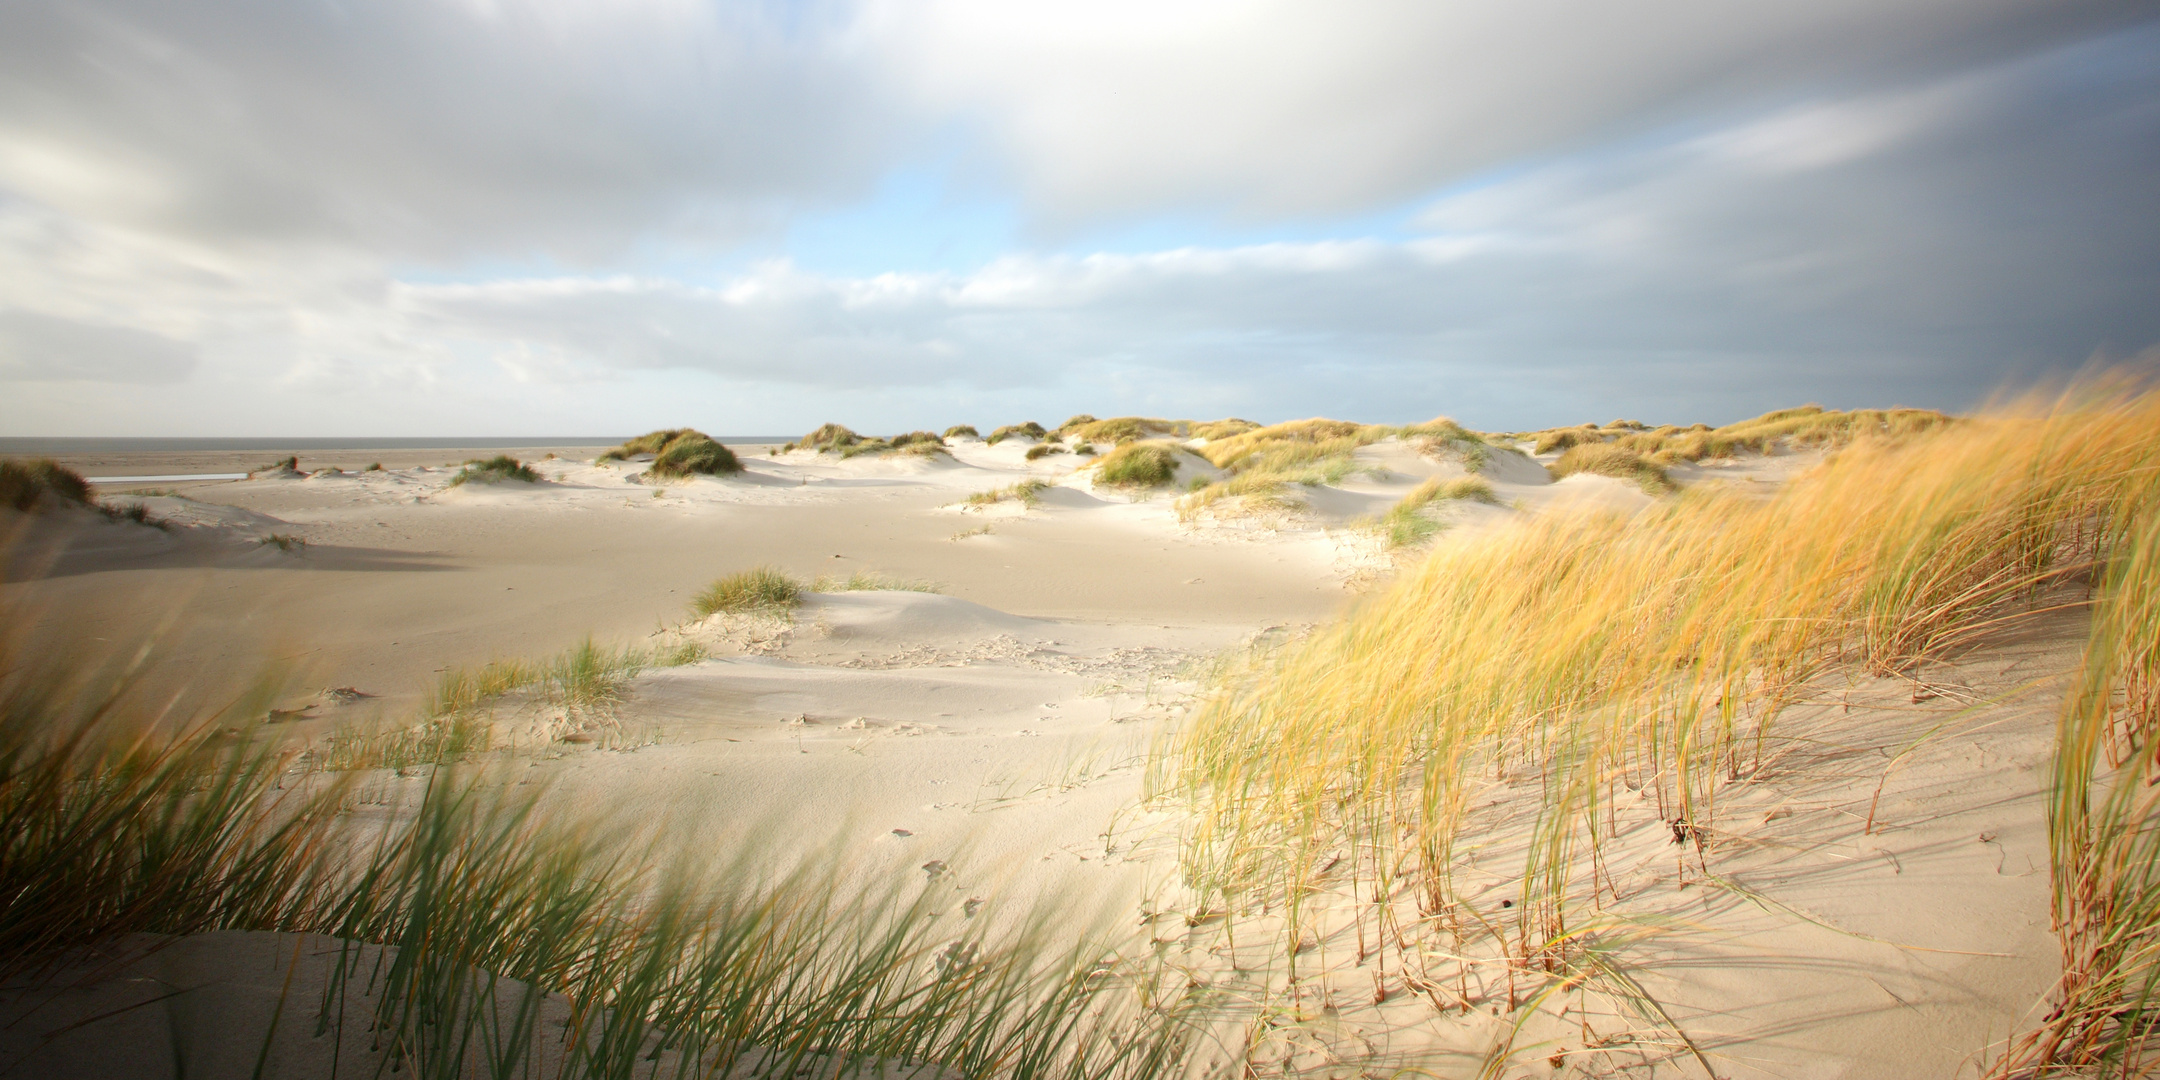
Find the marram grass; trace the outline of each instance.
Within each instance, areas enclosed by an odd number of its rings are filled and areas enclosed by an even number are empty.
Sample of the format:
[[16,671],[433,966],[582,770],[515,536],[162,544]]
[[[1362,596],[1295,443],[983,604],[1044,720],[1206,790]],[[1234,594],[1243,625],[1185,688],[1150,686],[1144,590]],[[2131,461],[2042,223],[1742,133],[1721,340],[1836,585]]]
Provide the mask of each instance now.
[[[2036,1062],[2122,1062],[2142,1053],[2154,1031],[2145,1008],[2160,979],[2160,830],[2151,743],[2155,621],[2151,525],[2160,511],[2160,394],[2104,380],[1951,424],[1870,415],[1850,443],[1767,499],[1711,490],[1685,492],[1634,515],[1532,518],[1513,534],[1445,545],[1347,618],[1224,683],[1158,764],[1157,790],[1178,793],[1197,811],[1186,842],[1185,873],[1204,905],[1233,912],[1270,907],[1287,915],[1280,953],[1294,962],[1301,948],[1300,901],[1327,870],[1414,908],[1384,922],[1410,985],[1428,987],[1453,980],[1463,934],[1481,935],[1504,957],[1512,1005],[1533,998],[1541,985],[1580,984],[1597,954],[1593,899],[1607,883],[1595,853],[1600,802],[1622,782],[1654,799],[1681,838],[1715,827],[1721,781],[1749,773],[1783,706],[1812,679],[1844,664],[1889,673],[1960,652],[2033,613],[2044,591],[2106,578],[2086,691],[2068,714],[2055,820],[2057,918],[2074,978],[2049,1029],[2019,1050]],[[1544,778],[1520,869],[1520,900],[1499,921],[1470,911],[1452,874],[1475,813],[1472,789],[1501,771]],[[1809,437],[1844,437],[1813,412],[1763,421],[1772,426],[1818,424]]]
[[[9,663],[0,693],[0,975],[24,993],[74,949],[131,934],[191,934],[219,930],[315,932],[345,943],[325,998],[286,1001],[274,1022],[315,1027],[327,1054],[364,1040],[391,1074],[429,1080],[482,1076],[539,1078],[898,1075],[879,1067],[922,1063],[921,1075],[1066,1079],[1187,1075],[1200,1000],[1181,978],[1097,947],[1048,945],[1050,917],[960,920],[920,873],[853,886],[830,855],[791,863],[761,855],[754,842],[720,852],[671,844],[666,824],[544,808],[536,790],[481,771],[434,769],[417,804],[390,816],[348,814],[358,779],[309,773],[279,744],[223,734],[272,696],[266,690],[175,731],[156,727],[157,707],[120,675]],[[339,1029],[348,999],[368,999],[366,1030]],[[568,1023],[543,1024],[543,996],[568,1006]]]

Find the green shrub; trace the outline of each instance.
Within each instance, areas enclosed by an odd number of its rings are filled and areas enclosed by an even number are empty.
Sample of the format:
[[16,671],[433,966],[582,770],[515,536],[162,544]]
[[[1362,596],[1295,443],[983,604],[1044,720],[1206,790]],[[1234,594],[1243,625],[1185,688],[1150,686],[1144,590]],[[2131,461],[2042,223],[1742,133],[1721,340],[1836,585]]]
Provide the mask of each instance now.
[[1133,487],[1154,487],[1170,483],[1179,464],[1177,454],[1171,446],[1158,442],[1135,442],[1121,446],[1101,458],[1097,467],[1100,480],[1111,485]]
[[944,438],[949,439],[962,436],[979,438],[980,434],[976,428],[971,425],[962,424],[949,427],[943,433]]
[[516,459],[505,455],[498,455],[488,459],[471,459],[452,478],[449,485],[453,487],[472,482],[494,484],[510,481],[533,483],[540,479],[536,472]]
[[0,459],[0,502],[19,511],[29,511],[42,500],[48,499],[61,504],[83,504],[90,500],[90,485],[82,476],[49,459],[20,460]]
[[985,441],[992,445],[1011,437],[1022,437],[1034,439],[1039,441],[1045,439],[1049,432],[1038,423],[1031,421],[1020,424],[1003,426],[995,429]]
[[691,611],[700,618],[719,612],[741,613],[754,611],[783,612],[798,604],[804,590],[801,583],[772,566],[759,566],[717,579],[691,601]]

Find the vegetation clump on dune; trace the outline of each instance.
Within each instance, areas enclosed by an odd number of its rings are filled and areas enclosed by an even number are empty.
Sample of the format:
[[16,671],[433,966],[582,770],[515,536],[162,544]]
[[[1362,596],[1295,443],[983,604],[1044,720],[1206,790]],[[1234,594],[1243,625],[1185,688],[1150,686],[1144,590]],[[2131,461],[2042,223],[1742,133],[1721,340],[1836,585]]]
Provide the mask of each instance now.
[[1397,502],[1380,520],[1379,527],[1391,547],[1411,546],[1426,540],[1439,531],[1442,525],[1421,511],[1434,503],[1455,500],[1494,504],[1498,501],[1490,483],[1477,477],[1464,477],[1451,480],[1433,477],[1423,482]]
[[943,433],[943,438],[948,439],[959,437],[980,438],[980,432],[972,425],[961,424],[948,427]]
[[1043,442],[1029,448],[1024,455],[1026,461],[1035,461],[1047,456],[1069,452],[1064,446],[1051,442]]
[[1050,433],[1038,423],[1031,420],[1021,424],[1002,426],[993,430],[984,442],[994,445],[1008,438],[1021,437],[1042,441]]
[[699,618],[717,613],[784,612],[798,604],[804,591],[800,583],[775,567],[761,565],[716,579],[692,599],[689,609]]
[[927,456],[945,452],[944,441],[937,433],[926,431],[916,431],[888,438],[866,438],[841,425],[829,423],[817,428],[798,443],[789,443],[782,447],[783,452],[801,448],[823,453],[833,452],[846,459],[866,454],[881,454],[904,453]]
[[1664,468],[1632,451],[1619,445],[1602,443],[1586,443],[1571,446],[1556,462],[1546,467],[1555,480],[1579,473],[1589,473],[1631,481],[1653,496],[1676,490]]
[[1120,445],[1159,435],[1171,435],[1184,436],[1190,426],[1188,422],[1139,417],[1122,417],[1105,420],[1091,420],[1077,425],[1068,420],[1068,425],[1059,429],[1059,434],[1073,440],[1086,443],[1110,443]]
[[[2160,934],[2160,806],[2150,782],[2160,775],[2160,650],[2153,633],[2160,595],[2160,392],[2090,384],[2047,402],[1898,436],[1869,418],[1842,452],[1766,499],[1711,491],[1633,515],[1532,519],[1505,542],[1445,547],[1347,618],[1221,685],[1163,763],[1199,814],[1186,841],[1186,873],[1216,910],[1283,910],[1279,955],[1294,965],[1303,942],[1325,938],[1303,898],[1323,892],[1376,898],[1356,915],[1409,986],[1454,986],[1475,971],[1505,971],[1507,1005],[1551,1009],[1585,991],[1639,1003],[1606,896],[1621,897],[1599,857],[1608,788],[1623,780],[1672,827],[1684,878],[1716,887],[1721,790],[1780,754],[1780,714],[1818,680],[1847,670],[1909,674],[2096,594],[2085,659],[2057,730],[2051,870],[2065,972],[2052,1011],[2009,1049],[2000,1074],[2136,1073],[2160,1046],[2160,954],[2146,945]],[[1497,920],[1467,911],[1474,884],[1460,879],[1465,845],[1505,827],[1530,838],[1504,886],[1511,911]],[[1487,780],[1525,776],[1535,798],[1523,804],[1489,801]]]
[[1189,430],[1190,437],[1198,438],[1212,442],[1258,429],[1261,425],[1251,421],[1234,418],[1228,418],[1218,421],[1195,424]]
[[1741,453],[1767,454],[1781,444],[1797,449],[1834,448],[1867,436],[1910,437],[1954,422],[1950,416],[1930,410],[1907,409],[1835,411],[1811,405],[1774,411],[1715,429],[1700,423],[1684,429],[1673,424],[1654,428],[1637,421],[1617,420],[1601,428],[1594,424],[1525,433],[1537,455],[1567,450],[1577,446],[1611,443],[1661,466],[1731,457]]
[[81,475],[49,459],[0,459],[0,503],[19,511],[27,512],[41,504],[63,505],[86,505],[91,500],[91,486]]
[[1004,487],[974,493],[965,500],[966,505],[980,507],[1008,500],[1019,501],[1023,506],[1034,507],[1040,500],[1040,493],[1052,486],[1043,480],[1030,478]]
[[1357,449],[1397,434],[1400,429],[1315,418],[1258,428],[1204,444],[1194,451],[1224,472],[1223,479],[1202,487],[1179,501],[1179,514],[1186,519],[1227,500],[1236,499],[1248,506],[1286,508],[1295,504],[1285,493],[1290,484],[1336,484],[1356,468],[1354,456]]
[[451,479],[448,486],[454,487],[470,483],[496,484],[511,481],[530,483],[537,482],[540,478],[536,472],[518,460],[507,455],[499,455],[486,459],[471,459]]
[[741,472],[743,467],[732,450],[699,431],[687,428],[658,430],[628,441],[602,455],[601,460],[626,460],[641,454],[654,454],[646,474],[656,477],[682,477],[698,475],[729,475]]
[[1163,486],[1173,481],[1179,464],[1177,448],[1161,442],[1134,442],[1123,445],[1103,456],[1095,466],[1099,482],[1114,486],[1141,488]]

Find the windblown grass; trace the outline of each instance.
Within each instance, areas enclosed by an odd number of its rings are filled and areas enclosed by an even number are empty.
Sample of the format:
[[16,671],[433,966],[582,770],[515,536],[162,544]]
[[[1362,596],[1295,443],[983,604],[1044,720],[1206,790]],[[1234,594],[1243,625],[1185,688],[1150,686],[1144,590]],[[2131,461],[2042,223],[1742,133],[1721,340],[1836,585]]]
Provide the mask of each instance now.
[[942,593],[942,587],[934,582],[916,579],[899,578],[872,571],[857,570],[845,575],[821,575],[811,585],[809,591],[820,593],[831,593],[857,591],[901,591],[925,593]]
[[1228,438],[1258,429],[1262,426],[1254,422],[1237,418],[1228,418],[1218,421],[1196,424],[1189,429],[1190,436],[1211,442]]
[[1050,442],[1043,442],[1029,448],[1024,456],[1025,460],[1030,461],[1038,460],[1044,457],[1069,452],[1061,445]]
[[1592,442],[1572,446],[1547,469],[1556,480],[1580,473],[1589,473],[1631,481],[1651,495],[1673,492],[1675,487],[1662,467],[1619,445]]
[[699,475],[728,475],[742,472],[742,465],[733,451],[699,431],[687,428],[658,430],[628,441],[600,456],[602,460],[625,460],[641,454],[651,454],[655,457],[646,471],[655,478],[681,477]]
[[[1810,680],[1845,664],[1883,673],[1950,656],[2025,618],[2048,587],[2085,580],[2107,565],[2117,600],[2096,635],[2084,705],[2064,738],[2099,741],[2121,700],[2150,701],[2152,582],[2141,539],[2160,509],[2160,394],[2100,385],[1914,434],[1863,427],[1843,451],[1768,499],[1699,491],[1632,516],[1539,518],[1497,543],[1445,547],[1340,624],[1293,645],[1208,701],[1163,763],[1162,782],[1191,799],[1198,816],[1185,848],[1188,879],[1210,905],[1235,913],[1270,904],[1287,916],[1281,953],[1293,964],[1311,928],[1299,903],[1325,880],[1376,901],[1355,913],[1360,941],[1383,941],[1406,987],[1452,986],[1484,962],[1505,973],[1509,1008],[1532,1001],[1552,985],[1602,986],[1616,994],[1607,951],[1623,929],[1592,913],[1607,872],[1598,859],[1601,808],[1622,782],[1651,799],[1706,874],[1722,781],[1754,770],[1782,709]],[[2077,984],[2066,986],[2066,1008],[2026,1053],[2054,1061],[2144,1045],[2160,912],[2152,845],[2160,826],[2147,776],[2152,746],[2140,730],[2111,744],[2130,771],[2099,774],[2100,810],[2088,811],[2081,764],[2059,779],[2056,821],[2058,914]],[[1455,872],[1467,838],[1503,824],[1475,794],[1496,774],[1543,778],[1529,818],[1507,825],[1530,837],[1508,912],[1479,911],[1458,888]]]
[[799,604],[803,589],[801,583],[772,566],[758,566],[717,579],[693,599],[690,606],[693,615],[702,618],[719,612],[738,613],[757,611],[784,612]]
[[1031,509],[1039,503],[1041,493],[1052,486],[1043,480],[1031,478],[1009,485],[972,494],[965,501],[965,505],[978,507],[992,505],[1006,500],[1016,501]]
[[1392,547],[1404,547],[1421,543],[1440,531],[1442,525],[1421,511],[1435,502],[1461,500],[1493,504],[1498,503],[1490,483],[1476,477],[1465,477],[1448,480],[1433,476],[1408,493],[1381,518],[1377,525]]
[[492,484],[514,481],[528,483],[537,482],[540,478],[536,472],[516,459],[506,455],[497,455],[491,459],[471,459],[451,479],[448,486],[454,487],[474,482]]
[[1110,443],[1120,445],[1160,435],[1183,435],[1190,427],[1189,422],[1140,417],[1123,417],[1106,420],[1090,420],[1078,424],[1068,421],[1068,425],[1059,429],[1059,434],[1080,442],[1091,443]]
[[[315,1026],[327,1065],[341,1044],[372,1046],[383,1071],[429,1080],[472,1077],[824,1076],[925,1061],[969,1077],[1139,1078],[1178,1073],[1191,1048],[1194,996],[1179,981],[1095,947],[1049,948],[1042,917],[1003,933],[941,916],[950,898],[920,875],[848,886],[837,860],[811,858],[791,866],[746,844],[729,853],[671,843],[669,823],[585,810],[543,811],[538,793],[481,772],[435,769],[416,808],[384,820],[347,814],[355,781],[296,775],[294,755],[270,742],[222,739],[221,728],[261,705],[262,694],[164,739],[147,734],[149,706],[120,681],[25,675],[11,663],[0,693],[0,968],[19,995],[68,950],[133,933],[189,934],[221,929],[320,933],[341,942],[326,994],[281,1005],[284,1023]],[[567,1004],[567,1023],[544,1024],[542,1001],[551,994]],[[351,1007],[365,1013],[364,1027],[343,1029]]]
[[55,505],[82,505],[90,500],[90,485],[83,477],[49,459],[18,460],[0,458],[0,503],[26,513],[41,503]]
[[1046,438],[1050,432],[1035,421],[1029,421],[1021,424],[1002,426],[996,429],[985,439],[986,443],[993,445],[1008,438],[1021,437],[1040,441]]
[[1133,488],[1159,487],[1173,482],[1178,464],[1178,451],[1171,445],[1158,442],[1133,442],[1122,445],[1102,457],[1096,467],[1099,481],[1109,485]]
[[1178,501],[1180,519],[1191,520],[1202,512],[1232,499],[1247,508],[1291,508],[1300,504],[1286,493],[1291,484],[1314,485],[1338,483],[1356,469],[1355,450],[1397,434],[1398,429],[1323,419],[1311,419],[1258,428],[1207,443],[1194,451],[1225,472],[1221,480],[1200,488]]
[[972,425],[961,424],[948,427],[943,433],[943,438],[948,439],[959,437],[981,438],[979,431]]

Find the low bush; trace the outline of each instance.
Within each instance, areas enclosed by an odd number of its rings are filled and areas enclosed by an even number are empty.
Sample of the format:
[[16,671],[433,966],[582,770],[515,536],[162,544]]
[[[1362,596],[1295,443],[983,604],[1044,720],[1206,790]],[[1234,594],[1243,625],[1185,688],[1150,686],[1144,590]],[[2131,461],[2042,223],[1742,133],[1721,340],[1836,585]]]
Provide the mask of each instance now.
[[473,482],[495,484],[510,481],[529,483],[537,482],[540,478],[536,472],[516,459],[505,455],[498,455],[492,458],[469,460],[449,482],[449,486],[454,487]]
[[758,566],[717,579],[693,598],[690,607],[695,616],[704,617],[715,613],[784,612],[798,604],[804,591],[802,584],[772,566]]
[[0,502],[19,511],[28,511],[41,502],[63,504],[85,504],[90,500],[90,485],[82,476],[48,459],[18,460],[0,460]]
[[1171,483],[1179,463],[1176,452],[1171,446],[1158,442],[1135,442],[1121,446],[1102,457],[1097,467],[1100,481],[1111,485],[1129,487],[1154,487]]

